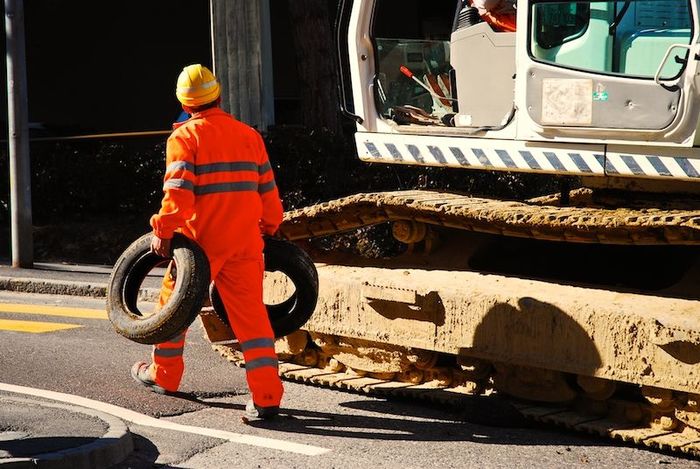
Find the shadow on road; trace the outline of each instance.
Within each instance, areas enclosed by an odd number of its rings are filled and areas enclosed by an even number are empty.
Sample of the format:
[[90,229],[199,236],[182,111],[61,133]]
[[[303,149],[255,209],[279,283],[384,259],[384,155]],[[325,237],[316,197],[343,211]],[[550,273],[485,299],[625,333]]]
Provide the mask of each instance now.
[[[377,413],[378,416],[323,412],[307,410],[283,408],[278,418],[269,421],[253,420],[246,423],[252,427],[275,431],[322,436],[375,440],[428,442],[437,441],[467,441],[487,444],[530,445],[611,446],[606,442],[592,437],[549,432],[545,430],[536,430],[514,409],[504,400],[496,396],[467,396],[459,412],[386,400],[367,400],[343,402],[338,407],[357,411]],[[194,401],[206,406],[244,412],[244,404],[200,400],[197,396],[181,394],[181,398]]]
[[114,466],[109,468],[112,469],[153,468],[151,467],[165,468],[170,467],[165,465],[158,465],[154,463],[158,458],[160,454],[157,447],[147,438],[132,432],[132,439],[134,446],[134,451],[127,459]]

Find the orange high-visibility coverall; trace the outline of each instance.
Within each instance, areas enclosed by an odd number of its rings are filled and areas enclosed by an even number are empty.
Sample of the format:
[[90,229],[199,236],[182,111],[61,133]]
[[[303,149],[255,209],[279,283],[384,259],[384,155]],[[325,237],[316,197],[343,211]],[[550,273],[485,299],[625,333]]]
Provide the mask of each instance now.
[[497,31],[512,32],[516,32],[516,24],[517,16],[515,8],[516,0],[472,0],[472,5],[478,9],[481,17]]
[[[221,296],[231,325],[241,345],[245,360],[247,381],[255,404],[259,406],[279,406],[283,393],[274,346],[274,336],[262,297],[262,286],[264,270],[262,233],[273,234],[281,223],[283,211],[273,174],[261,136],[254,130],[218,108],[212,108],[195,114],[187,121],[175,125],[175,129],[167,141],[163,199],[160,211],[150,219],[155,236],[170,239],[176,230],[193,239],[203,248],[210,262],[211,276]],[[156,383],[170,392],[177,390],[184,370],[183,351],[185,336],[184,332],[168,342],[154,346],[153,359]],[[164,305],[173,290],[175,281],[169,268],[164,280],[159,303]]]

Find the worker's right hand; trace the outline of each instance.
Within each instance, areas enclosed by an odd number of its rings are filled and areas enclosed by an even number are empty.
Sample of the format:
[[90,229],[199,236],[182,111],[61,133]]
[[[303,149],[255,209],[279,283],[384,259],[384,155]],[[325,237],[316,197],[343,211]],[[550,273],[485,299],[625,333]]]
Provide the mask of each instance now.
[[158,237],[154,234],[151,241],[151,251],[160,256],[165,258],[170,257],[170,253],[171,239],[166,239]]

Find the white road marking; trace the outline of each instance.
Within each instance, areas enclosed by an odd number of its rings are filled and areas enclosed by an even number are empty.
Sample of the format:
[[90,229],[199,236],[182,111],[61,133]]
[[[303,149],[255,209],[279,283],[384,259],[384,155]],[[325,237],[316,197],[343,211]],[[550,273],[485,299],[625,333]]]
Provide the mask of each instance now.
[[0,391],[10,392],[44,398],[77,405],[107,413],[126,421],[139,425],[176,431],[221,439],[237,443],[312,456],[316,456],[327,453],[330,449],[269,438],[247,435],[221,430],[179,424],[174,422],[159,419],[121,407],[106,403],[78,396],[46,390],[14,385],[0,382]]

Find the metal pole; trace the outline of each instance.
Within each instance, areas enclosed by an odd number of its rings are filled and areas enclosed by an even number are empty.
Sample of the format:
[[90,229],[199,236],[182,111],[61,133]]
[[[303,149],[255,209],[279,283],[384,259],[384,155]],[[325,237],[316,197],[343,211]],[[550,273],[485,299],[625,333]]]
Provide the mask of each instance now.
[[30,160],[29,156],[27,91],[23,0],[4,0],[5,10],[6,51],[8,101],[8,118],[10,169],[10,195],[12,251],[12,267],[33,268],[33,246]]

